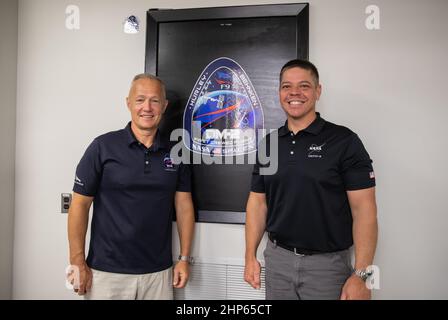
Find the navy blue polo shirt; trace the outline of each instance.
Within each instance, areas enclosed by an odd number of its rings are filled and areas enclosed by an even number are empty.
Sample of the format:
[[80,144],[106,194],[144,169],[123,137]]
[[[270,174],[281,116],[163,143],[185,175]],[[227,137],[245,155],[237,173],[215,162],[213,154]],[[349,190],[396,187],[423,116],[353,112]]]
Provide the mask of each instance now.
[[[292,247],[323,252],[332,252],[347,249],[353,244],[352,231],[352,217],[347,195],[347,191],[368,188],[375,186],[375,179],[371,160],[359,137],[349,129],[326,121],[317,112],[317,118],[305,129],[295,134],[289,131],[287,124],[278,129],[278,171],[273,175],[259,175],[260,163],[254,166],[251,188],[252,192],[266,193],[268,211],[266,225],[266,230],[279,242]],[[272,142],[270,134],[266,138],[268,151]]]
[[169,156],[170,144],[158,131],[151,147],[147,148],[135,138],[129,123],[124,129],[107,133],[96,138],[89,146],[77,167],[73,191],[82,195],[94,197],[90,244],[87,263],[92,268],[108,272],[131,274],[139,274],[156,272],[169,268],[172,264],[172,221],[174,209],[174,197],[176,191],[191,192],[190,170],[188,166],[173,164]]

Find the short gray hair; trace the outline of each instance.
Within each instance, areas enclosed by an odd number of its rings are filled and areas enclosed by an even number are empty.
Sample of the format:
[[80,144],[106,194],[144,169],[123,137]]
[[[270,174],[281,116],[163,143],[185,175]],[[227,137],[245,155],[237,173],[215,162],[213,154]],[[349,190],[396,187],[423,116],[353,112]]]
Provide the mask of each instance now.
[[159,82],[160,86],[161,86],[162,92],[164,99],[166,99],[166,88],[164,82],[158,77],[154,75],[147,73],[140,73],[142,74],[137,74],[133,79],[131,84],[132,84],[136,81],[142,79],[146,79],[155,81]]

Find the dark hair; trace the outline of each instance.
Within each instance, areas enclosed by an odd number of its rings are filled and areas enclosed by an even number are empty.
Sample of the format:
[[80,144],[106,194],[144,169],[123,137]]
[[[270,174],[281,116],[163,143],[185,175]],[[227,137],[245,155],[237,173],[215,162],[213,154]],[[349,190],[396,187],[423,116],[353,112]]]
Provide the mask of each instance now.
[[282,68],[280,72],[280,76],[279,79],[281,84],[282,77],[284,72],[289,69],[296,67],[306,70],[310,71],[313,78],[314,78],[316,86],[319,84],[319,74],[317,69],[315,65],[309,61],[300,59],[295,59],[286,63]]

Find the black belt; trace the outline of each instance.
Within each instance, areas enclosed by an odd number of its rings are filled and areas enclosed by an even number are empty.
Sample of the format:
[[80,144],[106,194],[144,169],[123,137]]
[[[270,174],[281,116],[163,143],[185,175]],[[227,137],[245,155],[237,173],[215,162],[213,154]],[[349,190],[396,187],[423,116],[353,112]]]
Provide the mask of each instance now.
[[270,233],[269,232],[268,236],[271,241],[276,245],[282,248],[293,252],[297,255],[312,255],[316,254],[325,253],[323,252],[314,250],[310,250],[301,248],[294,247],[284,244],[280,242]]

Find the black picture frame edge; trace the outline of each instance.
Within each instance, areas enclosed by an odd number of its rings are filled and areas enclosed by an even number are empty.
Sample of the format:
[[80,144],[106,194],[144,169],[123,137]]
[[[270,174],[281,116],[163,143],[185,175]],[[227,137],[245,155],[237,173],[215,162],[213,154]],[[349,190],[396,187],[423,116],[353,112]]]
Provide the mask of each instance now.
[[221,211],[199,210],[197,210],[196,222],[214,223],[227,224],[244,224],[245,220],[246,212]]
[[297,17],[297,40],[296,47],[299,48],[298,44],[304,41],[306,47],[297,52],[297,58],[301,58],[308,59],[309,45],[309,3],[297,3],[295,4],[252,5],[240,6],[179,9],[148,9],[147,14],[146,39],[145,72],[157,75],[157,71],[158,59],[157,55],[158,39],[158,24],[162,22],[187,21],[200,20],[223,19],[238,19],[264,17],[275,17],[284,16]]
[[[149,9],[147,12],[145,67],[145,72],[157,75],[158,58],[157,54],[158,42],[158,24],[162,22],[189,21],[197,20],[230,19],[258,18],[275,17],[297,17],[297,23],[296,54],[297,58],[309,59],[309,3],[297,3],[293,4],[251,5],[223,7],[192,8],[188,9]],[[196,210],[197,213],[196,222],[231,224],[245,224],[246,212]]]

